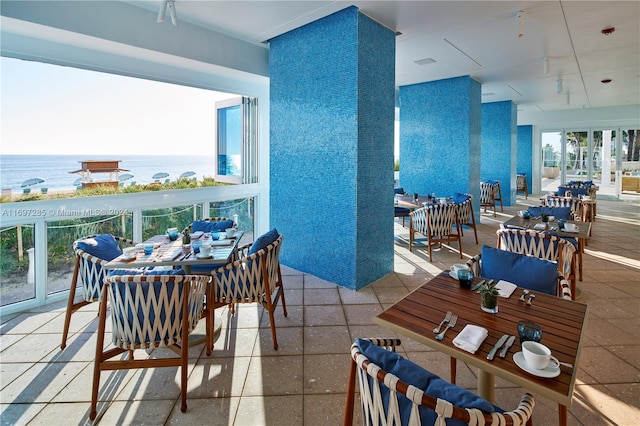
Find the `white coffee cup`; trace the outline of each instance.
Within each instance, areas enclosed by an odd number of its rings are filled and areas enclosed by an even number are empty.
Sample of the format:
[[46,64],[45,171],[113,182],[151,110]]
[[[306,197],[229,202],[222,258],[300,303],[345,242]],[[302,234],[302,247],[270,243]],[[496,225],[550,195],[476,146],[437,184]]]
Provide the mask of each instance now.
[[522,352],[527,365],[534,369],[542,370],[550,366],[553,368],[559,368],[559,363],[558,359],[551,355],[551,350],[547,347],[538,342],[532,341],[526,341],[522,343]]
[[462,269],[469,269],[468,265],[464,264],[455,264],[450,267],[450,271],[453,275],[457,276],[458,275],[458,271]]
[[132,259],[136,257],[136,248],[134,247],[127,247],[123,249],[123,254],[126,259]]
[[237,232],[236,228],[227,228],[225,232],[226,232],[226,236],[227,238],[231,238],[235,236],[236,230]]
[[575,224],[571,223],[565,223],[564,227],[565,231],[574,232],[577,230],[577,226]]
[[201,245],[200,249],[201,257],[207,257],[210,255],[211,251],[211,246],[210,242],[205,242]]

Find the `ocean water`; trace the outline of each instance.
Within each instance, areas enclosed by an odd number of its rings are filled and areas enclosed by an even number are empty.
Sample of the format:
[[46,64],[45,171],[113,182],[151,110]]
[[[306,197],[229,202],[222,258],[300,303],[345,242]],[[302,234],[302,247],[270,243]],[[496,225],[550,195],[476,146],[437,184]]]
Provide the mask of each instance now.
[[[130,170],[121,174],[128,173],[134,177],[124,182],[126,186],[132,182],[143,184],[154,182],[153,175],[160,172],[169,173],[168,177],[161,179],[163,183],[165,179],[176,180],[184,172],[191,171],[195,172],[194,177],[201,181],[203,177],[214,177],[214,158],[210,156],[173,156],[169,155],[147,156],[120,155],[116,156],[82,155],[0,155],[0,185],[2,189],[10,188],[14,194],[22,193],[22,182],[32,178],[44,179],[43,183],[31,187],[33,191],[39,191],[39,188],[46,187],[51,191],[62,190],[75,190],[74,182],[81,176],[70,172],[81,168],[80,161],[95,160],[120,160],[120,168]],[[96,180],[108,180],[109,174],[95,175]]]

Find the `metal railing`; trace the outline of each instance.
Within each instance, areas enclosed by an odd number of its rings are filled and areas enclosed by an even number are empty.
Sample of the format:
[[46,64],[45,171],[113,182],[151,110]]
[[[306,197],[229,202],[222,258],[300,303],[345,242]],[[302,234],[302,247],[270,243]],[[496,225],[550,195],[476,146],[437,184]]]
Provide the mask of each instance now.
[[86,235],[109,233],[137,241],[142,241],[171,227],[182,229],[195,219],[216,216],[232,217],[237,214],[240,228],[245,230],[245,235],[253,235],[255,229],[259,229],[261,222],[267,223],[260,213],[267,209],[259,209],[259,185],[240,185],[236,186],[211,187],[89,197],[67,198],[5,203],[0,204],[0,315],[11,314],[67,298],[75,259],[71,245],[76,239]]

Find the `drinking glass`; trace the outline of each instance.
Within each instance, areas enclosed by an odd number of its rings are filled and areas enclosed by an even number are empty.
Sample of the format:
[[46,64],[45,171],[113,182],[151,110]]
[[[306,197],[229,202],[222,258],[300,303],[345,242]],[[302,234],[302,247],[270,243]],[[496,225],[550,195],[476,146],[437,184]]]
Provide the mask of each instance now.
[[467,269],[459,269],[457,273],[457,274],[459,281],[460,287],[465,288],[470,288],[473,280],[473,274],[471,270]]

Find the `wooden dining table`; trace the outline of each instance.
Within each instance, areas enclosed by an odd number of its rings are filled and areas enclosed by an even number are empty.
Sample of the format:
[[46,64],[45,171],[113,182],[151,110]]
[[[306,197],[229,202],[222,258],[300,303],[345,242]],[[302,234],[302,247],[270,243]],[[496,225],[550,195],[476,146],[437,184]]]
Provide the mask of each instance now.
[[[428,346],[477,368],[478,372],[478,394],[490,402],[494,402],[494,381],[496,376],[557,402],[560,408],[559,416],[561,425],[566,425],[567,407],[571,405],[587,315],[587,305],[533,291],[535,298],[531,306],[518,299],[523,289],[517,288],[509,298],[499,297],[497,314],[483,312],[480,307],[480,295],[472,290],[460,287],[458,280],[451,278],[446,270],[421,286],[376,317],[375,323]],[[554,378],[541,378],[524,371],[514,362],[513,355],[522,350],[517,337],[505,359],[497,356],[492,360],[487,360],[487,355],[503,334],[517,335],[517,323],[521,320],[528,320],[539,324],[543,330],[541,343],[549,347],[553,355],[563,362],[573,364],[573,368],[561,366],[559,375]],[[474,354],[458,348],[451,342],[468,323],[487,328],[488,336]],[[437,340],[433,330],[444,318],[448,311],[459,316],[456,325],[446,333],[442,341]],[[479,282],[480,278],[476,277],[474,283]]]

